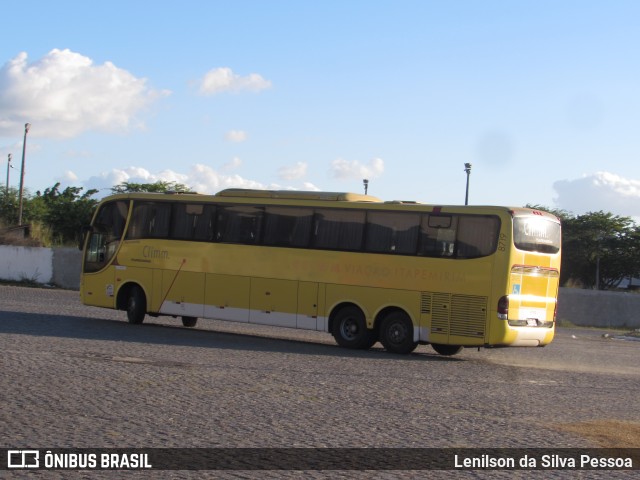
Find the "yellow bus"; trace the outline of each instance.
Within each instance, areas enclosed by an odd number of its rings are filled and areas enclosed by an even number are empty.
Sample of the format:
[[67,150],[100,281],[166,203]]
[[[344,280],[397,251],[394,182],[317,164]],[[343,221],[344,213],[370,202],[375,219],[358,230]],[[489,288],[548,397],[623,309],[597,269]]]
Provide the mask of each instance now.
[[441,355],[454,355],[464,347],[545,346],[554,338],[561,249],[561,224],[554,215],[533,209],[483,206],[443,206],[398,201],[384,202],[372,196],[346,193],[226,189],[215,195],[144,193],[114,195],[101,200],[85,235],[80,297],[85,304],[126,311],[129,323],[140,324],[147,314],[180,317],[184,326],[195,327],[198,317],[330,332],[340,346],[366,350],[379,341],[388,352],[409,353],[420,344],[429,344]]

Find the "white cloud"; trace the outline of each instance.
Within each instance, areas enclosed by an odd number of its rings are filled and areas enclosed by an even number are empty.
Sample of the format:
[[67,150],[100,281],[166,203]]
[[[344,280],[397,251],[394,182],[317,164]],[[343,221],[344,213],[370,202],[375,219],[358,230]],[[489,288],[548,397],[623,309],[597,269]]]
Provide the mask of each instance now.
[[189,178],[187,182],[183,182],[199,193],[214,193],[225,188],[241,188],[266,189],[271,187],[260,182],[244,178],[237,174],[228,175],[220,173],[208,166],[201,164],[193,165],[188,175]]
[[303,190],[312,191],[321,191],[321,189],[315,185],[310,182],[303,182]]
[[[283,187],[275,183],[267,184],[254,180],[245,178],[237,174],[228,174],[222,173],[206,165],[200,164],[194,164],[186,174],[168,170],[155,173],[141,167],[128,167],[124,169],[113,169],[90,178],[82,183],[86,189],[94,188],[100,190],[102,195],[110,194],[110,188],[123,182],[136,183],[153,183],[161,180],[180,183],[185,185],[197,192],[205,194],[212,194],[226,188],[275,189],[301,189],[294,187]],[[314,185],[305,181],[302,190],[320,190]]]
[[242,161],[239,157],[234,157],[231,161],[223,165],[222,169],[226,171],[233,170],[234,170],[242,166],[243,162]]
[[240,143],[246,141],[246,140],[248,136],[246,132],[241,130],[231,130],[225,133],[225,139],[228,141],[235,143]]
[[137,77],[109,62],[95,66],[90,58],[71,51],[54,49],[38,61],[28,64],[26,52],[22,52],[0,68],[0,136],[17,136],[23,132],[25,123],[33,124],[28,135],[63,138],[73,137],[87,130],[127,130],[133,127],[142,127],[142,122],[135,116],[157,99],[170,92],[149,89],[146,79]]
[[109,171],[100,173],[99,175],[93,176],[84,182],[84,186],[88,189],[93,188],[100,190],[108,190],[112,187],[125,182],[134,183],[153,183],[160,180],[169,181],[176,181],[183,184],[186,177],[170,170],[166,170],[161,174],[153,174],[144,168],[131,166],[124,169],[113,169]]
[[78,180],[78,179],[77,175],[72,171],[68,170],[63,173],[63,175],[56,178],[55,181],[60,183],[64,185],[71,185]]
[[237,75],[229,67],[221,67],[208,71],[200,82],[199,91],[202,95],[213,95],[224,92],[235,92],[246,91],[257,92],[271,87],[272,83],[268,80],[264,79],[261,75],[254,73],[244,76]]
[[349,161],[339,158],[332,162],[331,167],[332,176],[337,179],[343,180],[360,179],[369,179],[379,177],[384,171],[384,164],[383,160],[379,158],[375,158],[365,165],[356,160]]
[[302,178],[306,175],[307,169],[307,164],[303,162],[298,162],[294,165],[290,166],[286,166],[279,168],[278,173],[279,178],[286,180],[293,180]]
[[591,211],[601,211],[610,212],[617,215],[640,217],[640,180],[627,179],[613,173],[601,171],[593,174],[585,175],[581,178],[573,180],[564,180],[555,182],[553,186],[557,194],[555,201],[558,207],[572,212],[576,214],[581,214]]

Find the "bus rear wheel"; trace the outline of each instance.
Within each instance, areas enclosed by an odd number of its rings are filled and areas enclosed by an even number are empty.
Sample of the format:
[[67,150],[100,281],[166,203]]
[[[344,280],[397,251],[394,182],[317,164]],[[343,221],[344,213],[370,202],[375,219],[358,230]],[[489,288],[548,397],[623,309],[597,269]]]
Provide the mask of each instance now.
[[141,324],[144,320],[146,313],[146,298],[144,293],[140,287],[136,285],[131,288],[126,306],[127,315],[129,323],[134,324]]
[[368,349],[377,341],[375,333],[367,328],[364,314],[360,309],[354,306],[350,306],[340,309],[336,314],[332,324],[332,334],[338,344],[343,347],[355,349]]
[[445,356],[451,356],[455,355],[459,353],[463,350],[464,346],[455,345],[433,344],[431,344],[432,348],[439,354]]
[[195,327],[197,323],[198,319],[197,317],[186,316],[182,316],[182,322],[183,326],[188,327]]
[[413,334],[413,325],[410,319],[406,313],[400,311],[396,311],[388,314],[383,320],[380,327],[380,341],[387,351],[400,354],[406,354],[412,352],[417,347],[418,343],[414,341]]

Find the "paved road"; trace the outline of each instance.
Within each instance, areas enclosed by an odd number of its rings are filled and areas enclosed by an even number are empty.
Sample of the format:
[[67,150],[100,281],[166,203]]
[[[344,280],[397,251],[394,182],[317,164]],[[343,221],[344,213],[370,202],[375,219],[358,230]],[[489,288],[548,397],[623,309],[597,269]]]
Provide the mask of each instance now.
[[[339,349],[329,334],[202,320],[195,329],[183,328],[176,319],[148,318],[143,325],[128,325],[124,313],[82,306],[77,292],[0,286],[0,351],[2,406],[0,412],[1,447],[19,448],[78,447],[86,448],[135,447],[519,447],[640,447],[640,342],[603,337],[603,331],[561,329],[550,346],[535,349],[465,350],[454,358],[441,357],[424,345],[407,357],[385,353],[378,345],[366,352]],[[513,478],[513,472],[440,472],[445,479],[454,473],[475,478]],[[264,478],[265,474],[233,472],[209,472],[212,478]],[[435,473],[376,473],[377,478],[433,478]],[[200,478],[206,473],[164,472],[167,478]],[[306,476],[335,479],[338,472],[310,472]],[[539,478],[568,477],[568,472],[544,471]],[[368,478],[367,473],[343,472],[341,478]],[[582,478],[602,478],[598,472],[581,471]],[[287,476],[287,472],[266,472],[272,479]],[[47,478],[67,478],[70,472],[58,475],[50,471]],[[630,474],[617,471],[613,476],[624,477]]]

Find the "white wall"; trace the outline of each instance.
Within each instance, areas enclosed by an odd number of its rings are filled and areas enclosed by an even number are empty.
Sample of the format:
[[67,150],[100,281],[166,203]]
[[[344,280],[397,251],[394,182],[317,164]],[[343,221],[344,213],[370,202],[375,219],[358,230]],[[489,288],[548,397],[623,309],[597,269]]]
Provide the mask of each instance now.
[[29,247],[24,247],[0,245],[0,278],[7,280],[18,281],[31,281],[44,284],[50,283],[53,277],[53,252],[51,248]]

